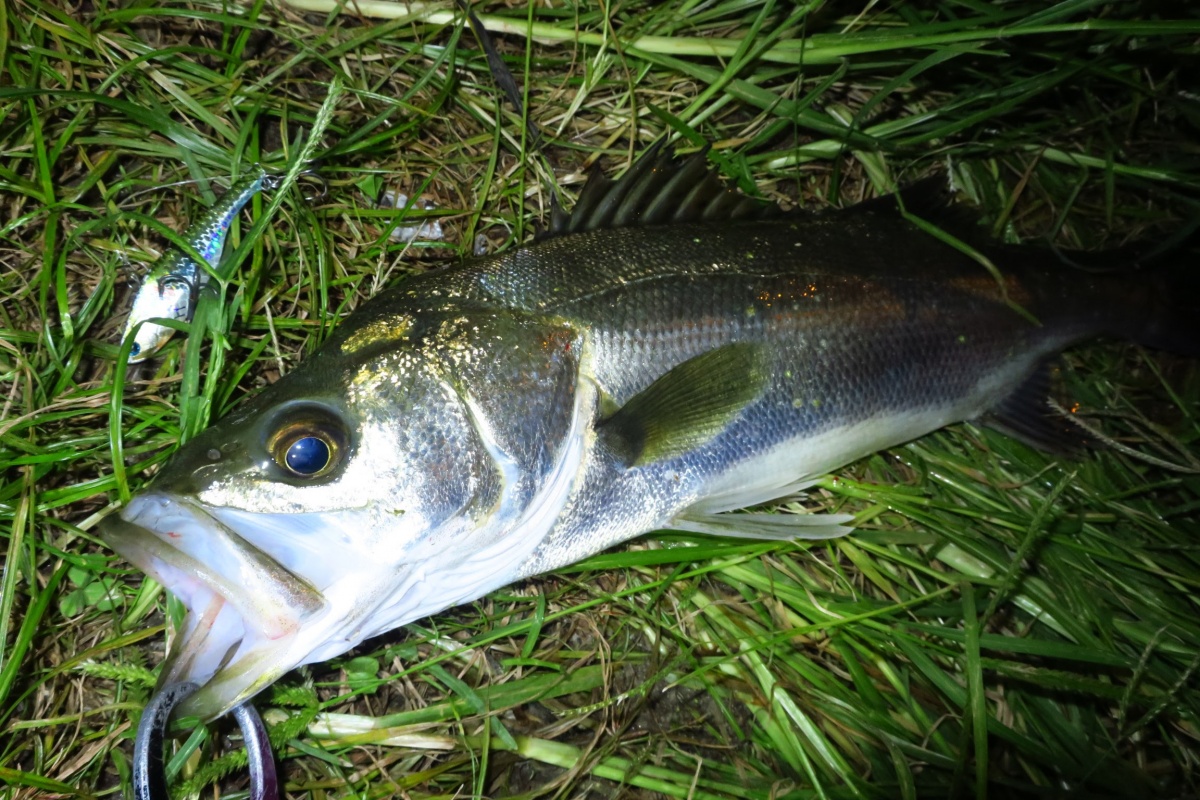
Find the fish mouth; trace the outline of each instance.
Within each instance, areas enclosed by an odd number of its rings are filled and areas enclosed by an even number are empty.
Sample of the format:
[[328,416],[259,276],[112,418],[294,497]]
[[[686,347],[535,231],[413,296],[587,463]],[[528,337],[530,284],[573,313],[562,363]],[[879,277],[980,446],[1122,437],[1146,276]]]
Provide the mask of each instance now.
[[298,662],[292,652],[300,639],[300,627],[327,613],[328,604],[322,593],[195,503],[176,495],[152,492],[135,497],[120,513],[102,521],[101,534],[114,549],[177,596],[188,610],[182,630],[177,632],[159,679],[160,687],[187,681],[199,684],[202,688],[180,706],[178,714],[212,719],[262,690]]

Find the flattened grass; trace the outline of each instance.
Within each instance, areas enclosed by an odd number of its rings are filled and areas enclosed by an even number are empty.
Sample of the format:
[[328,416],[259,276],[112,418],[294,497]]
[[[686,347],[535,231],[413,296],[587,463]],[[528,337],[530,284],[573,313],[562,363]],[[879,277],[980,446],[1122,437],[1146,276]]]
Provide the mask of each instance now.
[[[517,77],[545,148],[531,153],[524,123],[496,92],[477,42],[449,4],[380,5],[399,19],[254,3],[64,7],[31,0],[0,19],[0,200],[0,512],[6,552],[0,586],[0,781],[13,798],[109,796],[128,789],[132,731],[161,661],[165,620],[180,609],[95,538],[95,521],[143,484],[179,443],[303,358],[347,311],[405,274],[522,241],[549,209],[552,181],[576,192],[590,164],[618,165],[669,130],[691,144],[714,143],[713,161],[744,189],[809,208],[856,201],[929,173],[946,174],[1002,237],[1088,248],[1163,237],[1196,219],[1198,102],[1187,76],[1200,40],[1200,13],[1190,7],[1120,2],[773,3],[769,0],[476,7]],[[1183,796],[1197,793],[1200,627],[1197,623],[1200,373],[1193,361],[1106,342],[1067,355],[1064,396],[1119,444],[1194,471],[1176,471],[1113,448],[1074,462],[1056,461],[993,432],[960,425],[849,466],[810,491],[807,508],[856,513],[860,530],[847,539],[798,545],[655,535],[427,620],[286,678],[261,701],[292,797],[689,797],[693,798]],[[117,368],[117,334],[132,282],[241,165],[298,166],[309,150],[328,191],[310,182],[256,200],[232,237],[232,276],[196,323],[188,348],[177,341],[149,368]],[[242,755],[219,746],[228,727],[194,732],[172,763],[179,796],[243,790]],[[390,230],[421,215],[437,215],[449,231],[445,242],[398,243]],[[383,188],[432,197],[435,212],[378,208]]]

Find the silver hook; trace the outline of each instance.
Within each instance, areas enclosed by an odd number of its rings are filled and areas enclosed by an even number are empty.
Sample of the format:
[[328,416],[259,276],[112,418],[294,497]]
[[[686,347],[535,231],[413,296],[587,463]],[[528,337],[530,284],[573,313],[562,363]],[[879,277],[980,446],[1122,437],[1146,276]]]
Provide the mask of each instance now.
[[[157,693],[146,706],[135,738],[133,772],[132,779],[134,800],[169,800],[163,756],[164,740],[172,711],[200,688],[196,683],[183,683],[165,687]],[[248,700],[232,710],[240,729],[249,758],[250,788],[250,800],[279,800],[279,786],[274,759],[265,725],[253,705]]]
[[329,192],[329,184],[319,173],[315,168],[307,168],[299,173],[297,178],[307,178],[311,179],[310,183],[315,182],[319,190],[318,194],[312,195],[307,194],[303,195],[306,202],[313,203],[322,200],[328,196]]

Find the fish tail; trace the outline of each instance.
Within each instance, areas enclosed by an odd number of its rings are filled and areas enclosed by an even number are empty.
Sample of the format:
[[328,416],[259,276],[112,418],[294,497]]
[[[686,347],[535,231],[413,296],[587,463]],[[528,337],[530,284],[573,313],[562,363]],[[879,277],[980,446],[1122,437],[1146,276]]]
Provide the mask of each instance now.
[[1149,286],[1148,307],[1140,329],[1132,337],[1142,345],[1188,356],[1200,356],[1200,259],[1194,251],[1183,253],[1183,257],[1145,273]]
[[1200,356],[1200,245],[1200,219],[1193,219],[1191,223],[1167,237],[1151,250],[1135,260],[1134,280],[1142,280],[1146,283],[1147,301],[1144,305],[1144,314],[1130,338],[1145,346],[1187,356]]
[[[1098,252],[1058,251],[1051,257],[1059,261],[1059,277],[1063,275],[1061,264],[1065,262],[1079,270],[1069,282],[1086,275],[1084,283],[1092,288],[1067,301],[1068,291],[1042,298],[1073,307],[1093,335],[1099,334],[1136,342],[1145,346],[1186,356],[1200,356],[1200,223],[1200,219],[1149,249],[1144,242]],[[1043,306],[1053,317],[1052,306]]]

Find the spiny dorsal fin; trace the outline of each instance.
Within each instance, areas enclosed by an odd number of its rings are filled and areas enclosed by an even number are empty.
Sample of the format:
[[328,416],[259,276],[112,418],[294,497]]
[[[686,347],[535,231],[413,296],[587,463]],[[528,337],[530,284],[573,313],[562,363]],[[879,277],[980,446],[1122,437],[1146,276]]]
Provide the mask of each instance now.
[[677,159],[660,140],[638,159],[622,177],[614,181],[607,178],[596,168],[589,177],[572,211],[568,214],[554,203],[549,229],[539,238],[549,238],[583,231],[684,222],[712,222],[769,217],[782,213],[778,206],[766,200],[750,197],[727,186],[707,164],[707,148],[683,159]]
[[698,355],[676,366],[628,401],[598,427],[611,446],[630,467],[672,458],[706,444],[722,432],[741,411],[761,395],[767,379],[766,355],[762,344],[734,343]]

